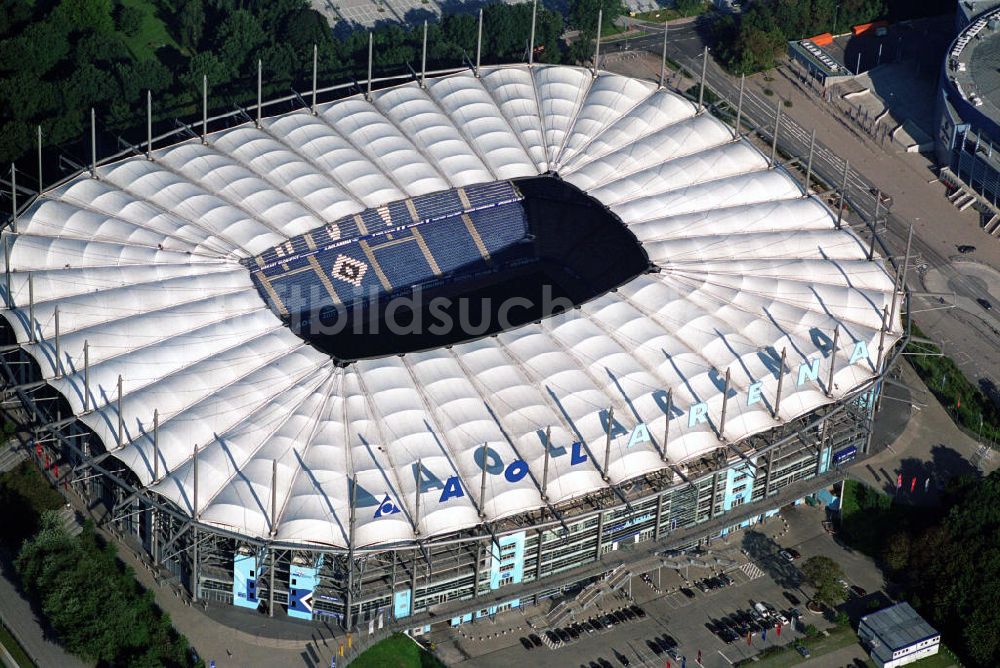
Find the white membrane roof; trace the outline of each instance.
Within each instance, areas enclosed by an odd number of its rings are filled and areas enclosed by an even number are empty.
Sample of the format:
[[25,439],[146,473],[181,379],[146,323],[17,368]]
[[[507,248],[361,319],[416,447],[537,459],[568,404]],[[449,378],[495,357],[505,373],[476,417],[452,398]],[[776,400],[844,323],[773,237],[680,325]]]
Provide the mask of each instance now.
[[[250,536],[307,544],[347,546],[352,475],[357,477],[355,544],[362,547],[437,536],[543,507],[544,433],[551,430],[547,501],[556,504],[711,453],[722,445],[773,428],[780,350],[788,353],[778,419],[788,421],[841,398],[874,377],[882,314],[893,298],[893,281],[883,259],[866,260],[866,245],[848,229],[837,230],[832,212],[731,129],[678,95],[640,80],[564,66],[508,66],[408,84],[323,105],[315,116],[304,110],[212,133],[206,144],[193,140],[97,168],[97,179],[82,175],[40,197],[9,233],[12,308],[2,312],[23,348],[105,446],[150,489],[208,524]],[[474,183],[537,175],[551,170],[608,206],[633,232],[660,269],[555,318],[449,348],[360,361],[341,368],[295,335],[265,306],[239,261],[325,223],[387,202]],[[33,277],[36,343],[29,342],[28,274]],[[664,461],[661,455],[668,390],[674,407]],[[89,344],[89,411],[84,411],[84,343]],[[724,431],[719,430],[726,370],[731,383]],[[159,466],[153,467],[153,411],[158,411]],[[118,377],[122,377],[124,434],[118,435]],[[902,335],[898,318],[883,341],[886,350]],[[59,316],[61,375],[56,368],[55,311]],[[609,409],[613,409],[610,456],[604,468]],[[196,446],[199,499],[193,499]],[[485,497],[479,496],[485,462]]]

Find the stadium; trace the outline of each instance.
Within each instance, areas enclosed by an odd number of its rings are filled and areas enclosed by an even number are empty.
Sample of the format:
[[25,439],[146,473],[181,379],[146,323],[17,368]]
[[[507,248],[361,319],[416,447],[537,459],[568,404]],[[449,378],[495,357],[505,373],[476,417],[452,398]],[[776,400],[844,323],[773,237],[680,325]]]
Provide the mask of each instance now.
[[465,69],[225,127],[106,161],[39,194],[2,233],[6,266],[2,325],[6,412],[33,436],[33,455],[54,480],[74,491],[165,579],[200,600],[301,618],[333,617],[349,628],[376,617],[413,628],[468,621],[611,574],[612,586],[638,567],[624,556],[642,546],[683,548],[745,526],[835,480],[837,467],[869,451],[878,389],[903,337],[895,270],[791,173],[697,103],[654,83],[574,66],[512,65]]
[[[997,214],[1000,201],[1000,156],[995,156],[993,148],[1000,135],[1000,78],[995,65],[1000,52],[1000,38],[997,29],[1000,24],[1000,3],[993,0],[971,3],[960,3],[956,18],[959,29],[958,35],[949,47],[941,73],[939,97],[936,106],[938,132],[935,142],[937,163],[946,170],[941,175],[953,187],[966,186],[955,193],[957,206],[969,206],[977,199],[988,206],[992,214]],[[994,235],[1000,234],[1000,215],[987,215],[987,231]]]

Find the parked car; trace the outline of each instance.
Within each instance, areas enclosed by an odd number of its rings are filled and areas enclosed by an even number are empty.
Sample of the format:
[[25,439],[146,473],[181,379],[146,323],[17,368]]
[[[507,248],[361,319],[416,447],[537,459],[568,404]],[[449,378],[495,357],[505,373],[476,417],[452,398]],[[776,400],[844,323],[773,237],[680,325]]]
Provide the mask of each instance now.
[[676,648],[678,645],[677,641],[671,636],[667,634],[665,634],[660,637],[659,641],[662,647],[668,650],[672,648]]
[[680,591],[686,598],[692,599],[696,597],[696,594],[690,589],[685,587],[680,589]]
[[636,619],[637,615],[629,608],[624,608],[620,610],[620,614],[624,615],[626,619],[630,621]]
[[541,647],[543,643],[540,637],[536,634],[533,633],[528,636],[529,641],[531,642],[534,647]]
[[718,576],[721,581],[727,586],[731,586],[735,584],[735,581],[731,577],[724,573]]
[[628,607],[639,619],[644,618],[647,616],[645,611],[642,608],[635,604]]
[[792,593],[787,591],[782,594],[790,604],[794,606],[797,606],[801,604],[801,600],[796,596]]
[[808,649],[803,645],[796,643],[794,647],[799,654],[804,658],[809,658],[811,655]]
[[853,594],[860,598],[867,596],[867,591],[863,588],[857,585],[852,585],[850,589]]
[[984,298],[977,298],[976,301],[983,309],[988,310],[992,310],[992,305],[990,301]]
[[699,580],[695,582],[695,586],[701,591],[705,593],[709,591],[709,587],[704,580]]
[[562,643],[567,644],[571,641],[571,637],[568,632],[564,629],[556,629],[556,633],[559,639]]
[[676,661],[681,661],[682,657],[679,651],[675,648],[672,647],[667,650],[667,654]]
[[625,655],[615,651],[615,656],[621,664],[621,665],[626,667],[630,665],[630,661]]
[[546,637],[553,645],[559,645],[561,641],[557,634],[552,630],[548,630],[544,632]]
[[519,640],[523,647],[527,650],[531,650],[534,646],[529,639],[525,637],[521,637]]
[[976,247],[972,245],[957,245],[957,249],[960,253],[965,254],[972,253],[976,251]]
[[663,653],[664,650],[656,638],[650,640],[646,640],[647,645],[654,654],[658,656]]

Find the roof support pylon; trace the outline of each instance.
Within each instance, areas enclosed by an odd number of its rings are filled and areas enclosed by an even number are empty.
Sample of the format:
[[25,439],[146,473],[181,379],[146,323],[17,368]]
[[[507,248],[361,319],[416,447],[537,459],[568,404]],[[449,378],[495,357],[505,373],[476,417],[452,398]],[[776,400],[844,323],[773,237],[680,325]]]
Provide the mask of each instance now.
[[781,355],[780,365],[778,375],[778,381],[776,393],[776,397],[772,415],[775,420],[780,419],[779,416],[780,405],[782,394],[783,382],[785,373],[787,352],[787,348],[783,347]]
[[662,89],[665,87],[666,63],[667,54],[666,56],[669,27],[669,21],[664,21],[664,34],[659,82],[659,88]]
[[257,102],[256,125],[257,129],[261,127],[262,113],[262,60],[258,58],[257,69]]
[[611,434],[614,417],[614,407],[610,405],[608,412],[608,418],[606,428],[606,442],[603,466],[602,477],[605,482],[609,481],[608,469],[610,457],[611,443]]
[[816,132],[813,128],[811,135],[809,151],[807,162],[807,166],[804,185],[804,196],[808,197],[810,193],[812,168],[814,154],[816,134]]
[[742,117],[742,110],[744,98],[745,86],[745,75],[741,75],[738,101],[737,106],[737,112],[734,127],[737,138],[742,135],[741,125]]
[[485,441],[481,447],[482,472],[481,479],[481,483],[479,499],[479,515],[481,519],[485,519],[486,515],[485,506],[485,501],[487,477],[487,444]]
[[477,41],[476,53],[475,70],[474,74],[478,79],[480,75],[481,52],[482,44],[483,13],[482,7],[480,8],[478,14]]
[[912,223],[909,227],[905,252],[902,263],[897,272],[898,281],[894,283],[894,289],[889,316],[889,320],[890,326],[896,315],[896,305],[897,299],[902,299],[905,294],[906,288],[907,272],[909,264],[913,233]]
[[422,460],[418,458],[416,470],[416,478],[414,512],[414,534],[419,536],[420,532],[419,528],[420,516],[420,503],[422,479],[423,475]]
[[158,438],[159,424],[159,416],[158,409],[154,409],[153,420],[153,432],[152,436],[153,446],[153,458],[154,466],[153,468],[154,482],[159,481],[159,463],[160,459]]
[[537,6],[537,0],[533,0],[533,1],[529,47],[528,58],[528,63],[529,67],[533,65],[533,58],[535,42]]
[[544,450],[544,456],[543,473],[541,491],[541,500],[547,502],[547,487],[551,445],[551,426],[547,426],[545,431]]
[[667,460],[667,447],[669,436],[670,422],[672,415],[673,406],[672,405],[672,388],[667,391],[666,409],[665,414],[666,416],[664,428],[663,440],[660,453],[661,461],[666,462]]
[[13,308],[13,298],[11,293],[10,260],[10,235],[4,235],[3,238],[6,293],[5,299],[6,307],[9,308]]
[[28,289],[29,311],[28,323],[29,331],[29,343],[33,344],[36,342],[35,321],[34,286],[33,273],[29,272],[28,275]]
[[826,392],[826,397],[832,397],[833,387],[833,382],[836,364],[836,355],[839,343],[839,325],[835,326],[834,334],[830,356],[830,366],[828,376]]
[[317,96],[318,64],[318,45],[314,44],[313,49],[313,61],[312,84],[311,113],[316,116]]
[[369,35],[368,54],[367,85],[365,99],[370,102],[372,98],[372,82],[373,60],[373,35],[370,31]]
[[272,470],[270,496],[270,536],[273,539],[277,533],[277,459],[272,459]]
[[707,70],[708,52],[708,48],[706,45],[703,49],[703,59],[699,90],[698,110],[700,111],[704,109],[704,99],[705,81]]
[[43,174],[42,151],[42,130],[41,125],[37,125],[37,164],[38,192],[39,196],[44,190],[43,183]]
[[152,103],[151,90],[147,90],[147,145],[146,156],[147,160],[152,160]]
[[593,66],[593,75],[596,79],[597,76],[600,52],[600,41],[602,26],[602,21],[603,13],[602,9],[599,9],[597,23],[597,32],[595,40],[595,50]]
[[122,447],[124,443],[124,426],[123,403],[123,377],[119,374],[117,381],[117,391],[118,433],[117,442],[119,447]]
[[871,223],[871,237],[868,254],[868,260],[873,261],[878,222],[881,211],[881,191],[876,188],[875,198],[876,198],[874,214]]
[[201,139],[203,144],[207,144],[207,110],[208,106],[207,101],[207,75],[203,75],[202,108],[203,113],[202,122],[202,130]]
[[426,18],[423,23],[422,57],[421,63],[420,88],[426,88],[426,66],[427,52],[428,30],[428,24]]
[[773,130],[772,143],[769,161],[769,166],[773,169],[776,165],[778,135],[779,133],[781,114],[781,103],[779,99],[776,103],[775,121]]
[[11,224],[12,230],[16,231],[17,217],[17,201],[16,178],[16,169],[15,164],[13,161],[10,168],[11,180],[12,215]]
[[54,309],[54,331],[55,359],[55,376],[58,378],[62,377],[61,341],[60,333],[60,316],[59,305],[57,304]]
[[849,171],[849,161],[845,160],[841,187],[840,189],[838,207],[837,217],[835,225],[836,229],[841,229],[845,204],[845,196]]
[[84,360],[84,400],[83,404],[84,408],[84,412],[89,412],[90,408],[90,375],[89,352],[89,341],[85,339],[83,348]]
[[96,137],[96,113],[94,108],[92,106],[90,115],[91,117],[91,173],[92,178],[97,178],[96,167],[97,158]]
[[728,401],[731,384],[731,372],[729,368],[726,369],[725,380],[723,394],[723,401],[720,421],[717,438],[721,441],[725,441],[724,432],[726,424]]

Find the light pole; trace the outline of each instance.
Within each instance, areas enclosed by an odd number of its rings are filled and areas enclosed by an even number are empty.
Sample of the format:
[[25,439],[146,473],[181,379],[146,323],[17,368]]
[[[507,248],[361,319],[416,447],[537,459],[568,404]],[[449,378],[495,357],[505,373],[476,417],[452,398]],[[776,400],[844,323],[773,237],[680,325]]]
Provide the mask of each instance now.
[[833,18],[833,29],[832,31],[835,36],[837,33],[836,29],[837,23],[837,18],[839,10],[840,4],[838,3],[835,7]]

